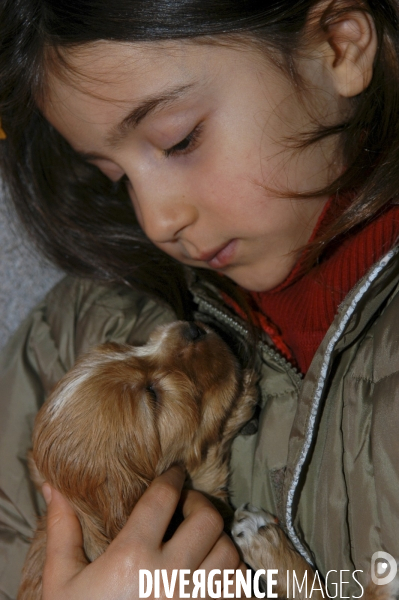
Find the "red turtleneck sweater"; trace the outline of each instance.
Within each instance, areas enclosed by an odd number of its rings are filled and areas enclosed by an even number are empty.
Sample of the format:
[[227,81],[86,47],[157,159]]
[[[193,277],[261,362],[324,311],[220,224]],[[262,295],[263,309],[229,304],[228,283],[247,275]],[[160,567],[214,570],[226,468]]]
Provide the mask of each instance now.
[[[371,267],[380,258],[394,245],[399,236],[399,206],[391,206],[376,218],[348,236],[338,245],[328,252],[320,264],[304,275],[300,276],[303,260],[299,260],[291,273],[283,283],[271,291],[258,293],[253,292],[249,295],[255,303],[254,310],[255,321],[267,332],[282,354],[303,373],[307,371],[315,353],[333,320],[339,306],[349,291]],[[317,225],[311,239],[329,217],[328,204]]]

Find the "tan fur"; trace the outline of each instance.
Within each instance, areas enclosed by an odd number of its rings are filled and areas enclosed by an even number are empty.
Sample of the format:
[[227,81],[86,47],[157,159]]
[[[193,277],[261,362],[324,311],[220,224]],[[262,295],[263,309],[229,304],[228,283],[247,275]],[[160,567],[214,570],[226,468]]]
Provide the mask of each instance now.
[[[37,415],[33,436],[33,450],[28,459],[33,480],[39,488],[45,480],[67,497],[79,517],[82,528],[86,555],[91,562],[102,553],[124,525],[134,506],[151,481],[175,463],[183,464],[187,471],[187,485],[227,502],[227,491],[231,443],[242,427],[252,416],[257,397],[253,374],[241,368],[226,344],[210,329],[199,323],[202,334],[194,337],[192,325],[181,321],[156,329],[146,346],[140,348],[110,343],[99,346],[81,358],[59,383]],[[282,572],[295,570],[298,576],[311,569],[294,549],[273,518],[268,515],[266,524],[250,536],[250,544],[239,543],[245,561],[255,569],[279,568]],[[18,600],[40,600],[42,593],[42,576],[46,546],[46,517],[39,520],[38,527],[25,563]],[[368,586],[366,600],[387,600],[392,597],[376,586]],[[279,588],[279,594],[284,597],[285,588]],[[240,520],[241,512],[237,511],[236,522]]]

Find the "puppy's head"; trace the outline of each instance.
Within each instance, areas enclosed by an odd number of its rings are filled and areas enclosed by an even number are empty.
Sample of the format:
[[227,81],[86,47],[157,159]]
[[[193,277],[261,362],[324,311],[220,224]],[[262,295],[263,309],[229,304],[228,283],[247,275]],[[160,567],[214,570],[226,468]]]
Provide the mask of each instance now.
[[[189,471],[203,459],[209,446],[220,438],[226,420],[236,404],[243,390],[242,373],[235,358],[222,340],[206,326],[194,323],[176,322],[155,330],[147,345],[138,348],[110,343],[100,346],[81,358],[59,383],[36,417],[33,441],[33,455],[39,474],[70,500],[79,514],[84,529],[88,527],[96,538],[95,547],[106,545],[124,524],[135,503],[152,479],[176,462],[184,464]],[[86,548],[90,559],[91,550]]]

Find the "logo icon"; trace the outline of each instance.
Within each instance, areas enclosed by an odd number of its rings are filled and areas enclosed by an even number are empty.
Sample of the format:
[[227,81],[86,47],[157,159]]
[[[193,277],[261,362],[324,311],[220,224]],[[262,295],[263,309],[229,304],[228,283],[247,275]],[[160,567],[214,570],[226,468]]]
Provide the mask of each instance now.
[[371,564],[371,577],[373,582],[377,585],[384,585],[388,584],[392,582],[396,576],[398,569],[396,561],[391,555],[382,551],[380,551],[373,554]]

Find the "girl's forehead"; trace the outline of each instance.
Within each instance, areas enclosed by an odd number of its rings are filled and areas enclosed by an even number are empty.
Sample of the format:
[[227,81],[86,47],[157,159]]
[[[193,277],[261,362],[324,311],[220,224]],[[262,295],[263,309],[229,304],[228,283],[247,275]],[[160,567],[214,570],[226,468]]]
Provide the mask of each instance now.
[[231,45],[179,40],[175,41],[142,42],[138,43],[101,41],[55,52],[50,55],[47,83],[46,103],[60,101],[65,102],[73,96],[90,96],[94,98],[118,103],[132,100],[132,93],[137,100],[176,88],[187,86],[196,87],[198,92],[214,82],[227,85],[232,77],[249,76],[252,71],[255,78],[266,69],[270,75],[278,70],[272,61],[254,45],[249,44]]
[[166,52],[161,50],[156,44],[139,44],[104,42],[99,42],[71,49],[62,50],[61,61],[55,54],[52,58],[48,76],[48,93],[54,98],[54,91],[60,93],[71,94],[73,90],[78,93],[91,95],[95,97],[113,100],[120,100],[120,90],[128,83],[138,81],[140,86],[156,87],[161,73],[167,70],[170,77],[182,72],[182,66],[186,61],[180,48],[176,48],[173,58],[167,61]]
[[220,73],[227,69],[239,59],[251,54],[251,62],[256,63],[262,62],[259,53],[255,48],[244,53],[237,48],[180,41],[136,43],[101,41],[70,49],[61,50],[61,60],[57,59],[56,53],[52,58],[48,77],[50,93],[52,88],[58,88],[61,82],[65,87],[74,88],[86,93],[102,96],[100,91],[109,86],[123,87],[128,80],[137,82],[137,87],[142,89],[144,95],[164,85],[165,81],[187,80],[205,82],[216,73]]

